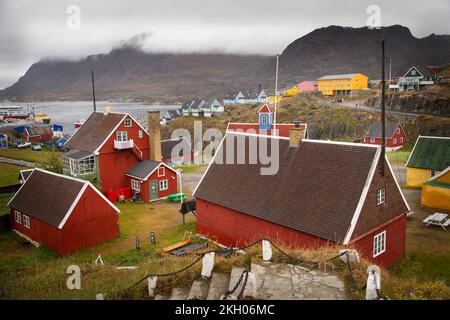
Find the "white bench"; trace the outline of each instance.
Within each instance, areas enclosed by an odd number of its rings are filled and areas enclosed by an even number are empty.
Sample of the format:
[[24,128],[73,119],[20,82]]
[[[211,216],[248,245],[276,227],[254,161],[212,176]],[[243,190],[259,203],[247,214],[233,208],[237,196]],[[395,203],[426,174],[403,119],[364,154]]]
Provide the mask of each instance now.
[[440,226],[445,230],[450,224],[450,219],[448,219],[448,214],[440,213],[436,212],[436,213],[430,215],[422,221],[424,222],[428,228],[429,225],[433,225]]

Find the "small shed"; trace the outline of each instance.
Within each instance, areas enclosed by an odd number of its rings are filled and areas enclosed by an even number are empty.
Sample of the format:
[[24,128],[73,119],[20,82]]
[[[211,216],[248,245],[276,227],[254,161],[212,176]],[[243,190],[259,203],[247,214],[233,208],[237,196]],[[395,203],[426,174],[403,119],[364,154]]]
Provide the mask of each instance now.
[[421,201],[421,205],[424,206],[437,209],[448,210],[450,211],[450,166],[440,173],[441,174],[436,175],[423,184],[422,188]]
[[88,181],[78,179],[39,169],[34,169],[18,191],[8,203],[11,211],[11,227],[19,235],[36,245],[43,244],[62,255],[68,255],[79,249],[96,245],[101,242],[115,238],[119,236],[119,220],[118,215],[120,211],[101,193]]
[[133,194],[133,198],[137,200],[150,201],[156,201],[165,198],[169,195],[177,192],[178,184],[178,180],[177,171],[162,162],[158,162],[151,160],[144,160],[139,162],[126,173],[127,178]]
[[23,136],[26,141],[33,143],[39,143],[48,141],[52,140],[53,136],[53,132],[51,127],[28,127],[23,130]]
[[[402,126],[399,122],[391,121],[386,121],[385,134],[385,144],[387,151],[394,151],[399,149],[406,145],[406,134]],[[373,121],[370,125],[369,129],[364,139],[364,143],[371,144],[382,145],[382,135],[381,122],[377,121]]]

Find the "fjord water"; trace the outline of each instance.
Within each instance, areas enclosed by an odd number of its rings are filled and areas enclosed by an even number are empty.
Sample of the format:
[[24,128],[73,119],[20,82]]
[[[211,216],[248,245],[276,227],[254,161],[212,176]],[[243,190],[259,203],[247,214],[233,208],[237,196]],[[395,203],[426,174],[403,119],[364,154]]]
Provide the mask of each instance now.
[[[93,103],[90,101],[51,101],[47,102],[35,102],[31,103],[23,102],[13,102],[8,104],[33,107],[36,114],[40,112],[46,113],[51,120],[51,124],[60,124],[64,126],[64,132],[71,135],[75,132],[74,122],[83,119],[87,119],[93,111]],[[146,120],[146,112],[149,110],[169,110],[181,107],[176,105],[146,104],[138,102],[120,102],[96,101],[97,111],[104,111],[107,106],[111,106],[113,112],[126,112],[130,114],[137,120]]]

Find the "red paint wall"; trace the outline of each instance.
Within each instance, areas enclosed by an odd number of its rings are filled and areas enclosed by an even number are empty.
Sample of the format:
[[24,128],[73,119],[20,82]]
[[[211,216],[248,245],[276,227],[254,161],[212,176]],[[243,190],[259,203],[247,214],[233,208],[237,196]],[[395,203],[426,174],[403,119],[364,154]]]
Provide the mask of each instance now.
[[185,163],[191,163],[193,160],[193,152],[189,152],[191,153],[183,154],[183,156],[181,157],[173,158],[169,157],[167,158],[163,158],[162,161],[163,162],[166,164],[173,163],[179,163],[182,157],[182,162]]
[[14,209],[11,207],[11,224],[12,228],[26,235],[32,239],[47,246],[62,255],[68,255],[81,248],[93,246],[103,241],[110,240],[119,236],[119,220],[118,215],[114,209],[106,202],[90,187],[88,187],[64,226],[61,230],[40,220],[30,217],[30,229],[26,228],[21,224],[16,223],[15,218]]
[[[110,192],[119,188],[130,187],[124,174],[140,160],[131,149],[123,150],[116,150],[114,147],[114,139],[115,141],[117,131],[128,131],[128,138],[133,140],[134,144],[143,152],[143,159],[149,159],[149,136],[141,127],[128,116],[125,118],[132,120],[132,127],[125,127],[123,122],[111,136],[100,150],[98,158],[99,174],[101,184],[103,192]],[[139,130],[143,131],[142,138],[139,138]]]
[[[330,245],[330,241],[279,225],[245,214],[237,212],[197,198],[196,200],[197,210],[197,233],[205,236],[224,245],[234,247],[240,247],[251,242],[259,239],[265,237],[289,247],[318,247]],[[388,266],[394,262],[402,258],[404,254],[405,244],[406,215],[402,215],[383,226],[373,230],[360,238],[354,240],[349,246],[356,248],[362,257],[384,266]],[[372,257],[373,249],[373,236],[385,230],[386,230],[386,251],[375,258]]]
[[[249,124],[243,123],[229,123],[228,128],[229,131],[239,131],[243,132],[252,133],[272,135],[272,130],[263,131],[259,131],[259,127],[258,123],[253,123]],[[289,129],[293,128],[296,126],[293,124],[283,124],[279,123],[281,124],[276,124],[276,127],[278,131],[278,136],[283,137],[289,137]],[[299,127],[303,128],[306,126],[302,123]]]
[[[390,148],[395,147],[403,146],[406,145],[406,135],[401,126],[400,127],[400,133],[397,133],[395,129],[393,136],[392,134],[392,137],[386,137],[386,146]],[[370,142],[370,137],[365,137],[364,139],[364,143],[369,144],[381,145],[381,137],[376,137],[374,142]],[[403,138],[403,142],[400,142],[400,138]],[[393,140],[394,138],[396,139],[396,143],[395,144]]]
[[[397,218],[386,225],[378,228],[350,243],[349,246],[354,247],[359,253],[363,257],[374,262],[376,264],[384,266],[388,266],[395,262],[400,260],[404,256],[406,239],[406,227],[407,219],[406,215],[402,215]],[[373,259],[373,240],[374,236],[384,231],[386,231],[386,251]]]
[[264,237],[268,238],[275,242],[282,244],[289,247],[314,247],[325,246],[330,243],[329,241],[310,235],[245,214],[237,212],[215,204],[196,198],[197,214],[197,233],[204,235],[224,245],[234,247],[239,247]]
[[[165,174],[159,178],[157,169],[146,181],[140,180],[144,182],[141,183],[141,189],[140,193],[141,197],[141,200],[146,201],[150,201],[149,188],[149,180],[158,180],[158,198],[162,198],[166,197],[171,194],[176,193],[178,189],[178,185],[177,174],[171,170],[165,167]],[[168,189],[161,191],[159,189],[159,180],[168,180]],[[127,176],[127,184],[131,189],[131,179],[139,180],[140,179],[132,178]],[[134,194],[137,192],[132,189],[132,193]]]

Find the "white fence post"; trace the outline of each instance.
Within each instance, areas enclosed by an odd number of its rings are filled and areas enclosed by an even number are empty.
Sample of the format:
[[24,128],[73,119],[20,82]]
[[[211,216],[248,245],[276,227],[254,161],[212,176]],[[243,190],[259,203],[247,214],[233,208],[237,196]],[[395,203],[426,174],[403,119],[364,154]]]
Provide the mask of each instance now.
[[368,300],[377,300],[380,298],[378,292],[381,288],[381,284],[380,269],[377,265],[372,265],[367,268],[368,278],[367,277],[366,291],[366,295],[365,299]]
[[157,281],[158,277],[156,276],[152,276],[147,278],[148,280],[148,287],[149,297],[154,297],[155,293],[156,285],[157,285]]
[[214,260],[215,254],[214,252],[210,252],[212,253],[205,254],[202,261],[202,267],[201,276],[205,278],[209,278],[211,277],[211,273],[213,269],[214,265]]
[[270,242],[266,240],[262,240],[262,247],[263,259],[265,262],[269,262],[271,260],[272,256],[272,250]]

